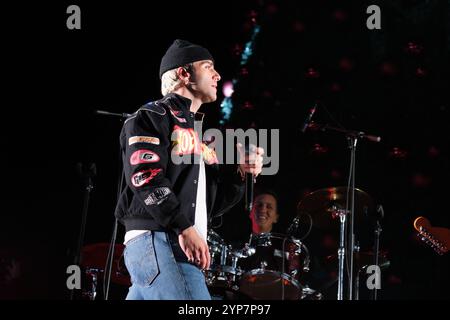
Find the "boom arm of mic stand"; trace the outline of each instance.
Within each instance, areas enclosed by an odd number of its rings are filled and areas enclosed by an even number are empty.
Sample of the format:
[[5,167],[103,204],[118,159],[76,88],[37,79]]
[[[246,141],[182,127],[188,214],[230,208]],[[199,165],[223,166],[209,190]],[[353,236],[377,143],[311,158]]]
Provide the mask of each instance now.
[[350,137],[359,138],[365,139],[372,142],[379,142],[381,141],[381,137],[379,136],[367,134],[365,132],[359,131],[349,130],[332,126],[331,126],[327,124],[321,124],[313,122],[312,122],[308,125],[313,129],[317,129],[321,131],[333,131],[342,133]]
[[95,110],[95,113],[99,115],[103,115],[112,116],[123,118],[127,118],[131,116],[131,114],[125,113],[115,113],[107,111],[99,110]]

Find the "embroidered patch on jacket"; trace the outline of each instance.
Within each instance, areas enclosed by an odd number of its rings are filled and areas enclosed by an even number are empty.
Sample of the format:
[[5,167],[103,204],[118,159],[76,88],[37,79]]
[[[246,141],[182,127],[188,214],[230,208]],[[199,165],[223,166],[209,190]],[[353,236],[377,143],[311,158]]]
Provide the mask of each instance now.
[[147,170],[139,171],[132,176],[131,179],[132,184],[136,187],[140,187],[150,182],[158,173],[162,171],[162,169],[149,169]]
[[131,165],[135,165],[145,163],[152,163],[157,162],[161,159],[160,158],[156,153],[150,150],[141,149],[136,151],[131,155],[130,160]]
[[195,153],[196,154],[200,154],[201,149],[200,142],[198,135],[192,128],[182,128],[176,125],[175,124],[172,134],[171,138],[173,145],[172,153],[178,155],[183,155]]
[[135,143],[146,143],[158,145],[160,144],[160,142],[159,138],[150,136],[134,136],[129,138],[129,145],[131,145]]
[[158,205],[164,201],[168,196],[171,192],[169,188],[165,187],[159,187],[161,188],[157,188],[151,193],[149,195],[144,201],[146,205]]

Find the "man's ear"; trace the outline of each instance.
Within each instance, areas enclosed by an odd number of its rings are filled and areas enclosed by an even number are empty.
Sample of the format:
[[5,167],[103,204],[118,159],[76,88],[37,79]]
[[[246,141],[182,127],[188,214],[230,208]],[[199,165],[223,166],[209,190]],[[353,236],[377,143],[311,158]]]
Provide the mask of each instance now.
[[279,218],[279,214],[277,212],[274,220],[274,223],[277,223]]
[[187,70],[187,69],[183,67],[179,67],[176,72],[179,79],[183,80],[186,84],[189,83],[190,79],[190,74]]

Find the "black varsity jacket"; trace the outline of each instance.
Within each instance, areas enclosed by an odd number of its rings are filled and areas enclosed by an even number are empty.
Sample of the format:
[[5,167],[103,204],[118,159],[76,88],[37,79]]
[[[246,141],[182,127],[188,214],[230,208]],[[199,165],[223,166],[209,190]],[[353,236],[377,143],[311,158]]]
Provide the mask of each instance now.
[[[120,136],[124,173],[126,184],[120,195],[116,208],[115,215],[127,230],[138,230],[171,231],[175,235],[190,226],[194,225],[199,165],[195,160],[202,153],[205,165],[207,192],[206,196],[208,219],[209,223],[213,217],[222,215],[240,200],[244,192],[244,183],[235,165],[219,165],[215,152],[199,140],[199,135],[194,130],[194,121],[203,120],[203,114],[190,112],[191,100],[179,95],[171,93],[159,100],[144,105],[140,108],[125,121]],[[191,160],[175,164],[173,159],[178,160],[182,158]]]

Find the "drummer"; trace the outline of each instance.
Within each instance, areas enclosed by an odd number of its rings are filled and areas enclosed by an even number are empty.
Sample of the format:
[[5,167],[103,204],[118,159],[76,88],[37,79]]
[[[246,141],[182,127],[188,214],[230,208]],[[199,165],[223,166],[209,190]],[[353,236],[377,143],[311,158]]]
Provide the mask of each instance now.
[[252,210],[249,217],[250,217],[252,224],[252,233],[255,234],[268,233],[272,232],[273,224],[277,223],[279,218],[278,209],[278,197],[273,191],[269,190],[264,190],[257,195],[254,199]]

